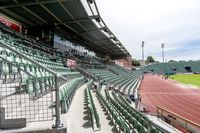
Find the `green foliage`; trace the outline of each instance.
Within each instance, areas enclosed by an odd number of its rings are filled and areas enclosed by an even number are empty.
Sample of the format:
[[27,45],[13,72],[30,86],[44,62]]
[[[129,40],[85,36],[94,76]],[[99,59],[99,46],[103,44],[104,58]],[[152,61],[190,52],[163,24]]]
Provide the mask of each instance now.
[[151,56],[147,56],[146,62],[149,63],[151,63],[155,62],[154,58]]
[[170,62],[175,62],[177,61],[171,60],[167,61]]
[[138,60],[134,59],[132,61],[132,66],[140,66],[140,62]]

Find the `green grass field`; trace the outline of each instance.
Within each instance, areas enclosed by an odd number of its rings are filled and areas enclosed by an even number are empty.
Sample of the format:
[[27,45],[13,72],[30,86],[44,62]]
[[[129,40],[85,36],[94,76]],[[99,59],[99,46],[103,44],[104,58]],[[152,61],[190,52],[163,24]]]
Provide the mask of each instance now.
[[178,75],[174,75],[170,76],[170,78],[177,81],[181,83],[188,84],[190,84],[200,87],[200,74],[176,74]]

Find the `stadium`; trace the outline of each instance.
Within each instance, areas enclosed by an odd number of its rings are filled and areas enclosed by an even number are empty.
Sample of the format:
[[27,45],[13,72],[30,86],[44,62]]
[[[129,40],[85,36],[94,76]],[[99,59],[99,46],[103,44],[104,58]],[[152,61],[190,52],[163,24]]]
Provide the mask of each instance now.
[[100,14],[95,0],[2,0],[0,3],[0,132],[5,133],[91,133],[95,132],[100,133],[177,133],[200,133],[200,61],[183,61],[163,62],[157,62],[144,64],[144,57],[141,62],[141,66],[137,67],[132,66],[132,57],[129,51],[114,34],[106,24]]

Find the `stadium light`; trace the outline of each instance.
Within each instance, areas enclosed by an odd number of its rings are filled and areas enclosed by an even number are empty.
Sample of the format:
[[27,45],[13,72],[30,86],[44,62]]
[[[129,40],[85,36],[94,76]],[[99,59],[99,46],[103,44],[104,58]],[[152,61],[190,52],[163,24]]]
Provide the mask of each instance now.
[[142,67],[144,64],[144,41],[142,41],[142,46],[141,44],[142,50]]
[[164,50],[165,44],[163,43],[161,44],[162,52],[162,57],[164,63]]

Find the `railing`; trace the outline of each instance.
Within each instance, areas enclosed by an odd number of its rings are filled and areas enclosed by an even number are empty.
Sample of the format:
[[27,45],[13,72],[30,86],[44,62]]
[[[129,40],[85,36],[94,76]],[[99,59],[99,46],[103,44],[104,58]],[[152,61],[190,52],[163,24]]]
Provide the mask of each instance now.
[[166,118],[170,121],[169,122],[172,126],[180,129],[180,128],[184,130],[184,132],[192,132],[192,133],[200,130],[200,124],[196,123],[181,116],[165,108],[158,106],[156,106],[157,110],[157,116],[162,118]]
[[97,81],[97,78],[92,74],[87,71],[79,66],[78,67],[77,65],[76,70],[90,78],[91,78],[95,81]]
[[[55,123],[53,127],[57,128],[61,126],[60,117],[60,109],[59,92],[59,88],[61,81],[66,81],[67,79],[48,68],[39,63],[13,48],[5,43],[0,41],[0,47],[4,48],[10,51],[20,58],[28,62],[32,65],[29,69],[34,69],[43,74],[48,73],[47,78],[43,78],[36,76],[39,73],[33,73],[32,70],[28,71],[24,70],[27,68],[22,69],[20,66],[22,64],[17,64],[12,62],[7,59],[0,56],[0,60],[8,67],[8,71],[4,73],[1,69],[0,82],[1,80],[0,87],[0,107],[5,109],[4,113],[6,119],[27,118],[26,122],[40,121],[52,119],[54,111],[50,107],[54,107],[53,94],[54,89],[55,91],[55,98],[56,96],[55,103]],[[24,77],[28,78],[22,83]],[[28,87],[28,89],[24,89],[23,86]],[[16,73],[11,72],[11,68]],[[36,91],[37,86],[40,88]],[[20,104],[20,108],[18,107]],[[32,88],[33,90],[29,89]]]

